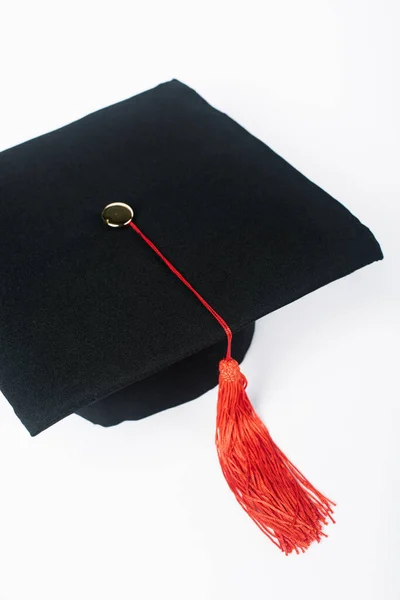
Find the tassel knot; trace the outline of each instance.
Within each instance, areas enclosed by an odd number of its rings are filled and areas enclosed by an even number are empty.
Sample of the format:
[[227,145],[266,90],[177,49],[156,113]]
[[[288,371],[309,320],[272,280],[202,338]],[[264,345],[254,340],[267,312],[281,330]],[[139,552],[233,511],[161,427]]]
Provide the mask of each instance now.
[[240,370],[238,362],[231,358],[229,359],[225,359],[221,360],[219,364],[220,376],[220,382],[239,382],[244,378]]

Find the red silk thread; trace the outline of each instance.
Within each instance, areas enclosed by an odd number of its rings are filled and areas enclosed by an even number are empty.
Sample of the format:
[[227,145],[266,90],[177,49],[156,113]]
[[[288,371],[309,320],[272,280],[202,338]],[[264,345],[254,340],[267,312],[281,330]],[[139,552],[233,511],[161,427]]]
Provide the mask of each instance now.
[[211,314],[225,331],[227,338],[227,351],[225,359],[221,360],[219,366],[219,383],[215,440],[218,456],[222,471],[229,486],[239,503],[265,535],[287,555],[293,551],[297,553],[305,551],[313,541],[319,542],[326,535],[323,530],[329,519],[334,522],[332,515],[334,503],[320,493],[300,472],[278,447],[272,439],[267,428],[255,412],[246,393],[247,380],[240,370],[238,363],[231,356],[232,331],[224,320],[162,253],[132,220],[129,225],[159,257],[165,264],[196,297]]
[[212,315],[224,330],[227,337],[227,347],[226,358],[227,360],[231,359],[231,351],[232,333],[230,328],[225,321],[197,291],[188,281],[161,252],[158,248],[139,228],[132,220],[129,224],[131,227],[146,243],[159,257],[166,265],[180,280],[197,298]]

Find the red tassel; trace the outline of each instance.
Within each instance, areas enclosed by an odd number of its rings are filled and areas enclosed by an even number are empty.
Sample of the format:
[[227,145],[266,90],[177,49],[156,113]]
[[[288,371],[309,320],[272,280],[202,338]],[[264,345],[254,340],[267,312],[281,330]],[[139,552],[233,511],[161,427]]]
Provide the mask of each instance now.
[[228,484],[240,504],[263,532],[285,553],[305,551],[313,541],[320,541],[325,534],[321,528],[328,523],[328,518],[334,523],[332,516],[334,503],[319,493],[297,469],[274,443],[267,429],[255,412],[246,393],[247,380],[240,370],[237,362],[231,358],[232,332],[227,323],[172,264],[134,222],[128,222],[132,228],[196,297],[211,314],[225,331],[227,338],[227,349],[226,358],[220,362],[220,370],[217,415],[216,445],[222,470]]
[[328,523],[328,517],[333,523],[332,512],[333,503],[316,490],[274,443],[266,427],[254,411],[246,393],[247,380],[241,372],[237,361],[230,359],[220,360],[220,370],[217,412],[216,446],[221,467],[226,480],[239,503],[263,532],[287,555],[293,551],[297,553],[305,551],[314,540],[318,542],[326,535],[321,528]]

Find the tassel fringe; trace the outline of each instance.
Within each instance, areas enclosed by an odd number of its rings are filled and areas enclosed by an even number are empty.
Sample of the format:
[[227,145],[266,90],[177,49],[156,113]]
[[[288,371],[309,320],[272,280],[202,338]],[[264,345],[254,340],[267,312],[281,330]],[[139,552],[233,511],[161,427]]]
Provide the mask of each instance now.
[[293,551],[297,553],[304,552],[314,540],[318,542],[327,535],[323,532],[323,526],[334,520],[332,516],[334,503],[317,491],[275,444],[266,427],[254,411],[246,392],[247,380],[241,372],[237,361],[230,359],[220,360],[220,370],[217,412],[216,446],[221,467],[226,480],[238,502],[269,539],[287,555]]

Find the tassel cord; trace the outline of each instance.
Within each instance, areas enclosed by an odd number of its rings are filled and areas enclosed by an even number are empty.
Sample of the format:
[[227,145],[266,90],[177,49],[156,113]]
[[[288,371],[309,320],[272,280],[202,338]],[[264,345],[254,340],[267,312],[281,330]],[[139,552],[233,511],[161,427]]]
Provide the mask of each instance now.
[[226,322],[211,306],[176,268],[162,253],[158,248],[139,228],[132,220],[129,225],[146,243],[159,257],[166,265],[180,280],[197,298],[212,315],[224,330],[227,337],[227,347],[226,358],[227,360],[231,359],[231,354],[232,332],[230,328]]
[[196,297],[218,322],[227,335],[227,350],[225,359],[221,360],[219,366],[220,370],[215,441],[219,460],[224,477],[238,502],[264,534],[279,548],[286,554],[304,552],[314,540],[318,542],[326,535],[321,528],[328,523],[328,519],[334,522],[332,515],[334,503],[320,493],[301,473],[277,446],[272,439],[266,426],[257,415],[246,394],[247,378],[241,373],[238,363],[231,356],[232,331],[224,320],[162,253],[132,220],[129,225],[137,233],[165,264]]

